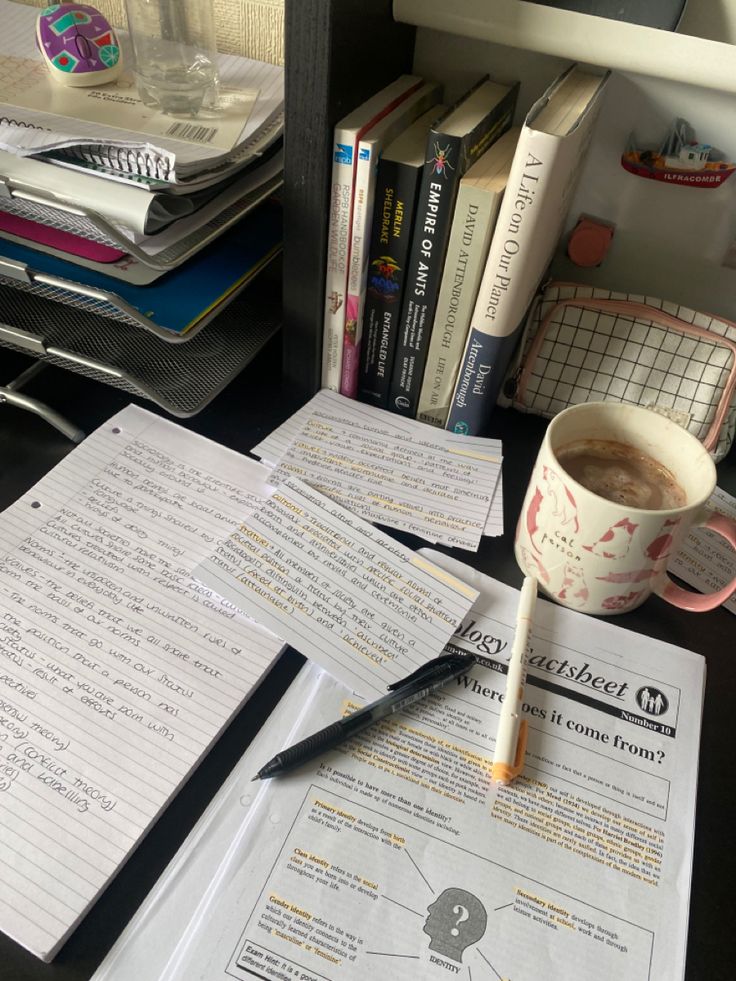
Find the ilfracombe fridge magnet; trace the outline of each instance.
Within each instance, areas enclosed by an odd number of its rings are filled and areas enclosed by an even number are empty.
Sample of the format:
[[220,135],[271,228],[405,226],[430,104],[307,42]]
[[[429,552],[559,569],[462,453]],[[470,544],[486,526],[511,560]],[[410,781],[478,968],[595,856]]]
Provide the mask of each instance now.
[[629,147],[621,156],[622,166],[632,174],[668,183],[703,188],[716,188],[726,181],[736,169],[736,164],[724,159],[724,154],[712,145],[696,141],[694,130],[685,119],[678,118],[672,124],[660,148],[637,148],[632,137]]

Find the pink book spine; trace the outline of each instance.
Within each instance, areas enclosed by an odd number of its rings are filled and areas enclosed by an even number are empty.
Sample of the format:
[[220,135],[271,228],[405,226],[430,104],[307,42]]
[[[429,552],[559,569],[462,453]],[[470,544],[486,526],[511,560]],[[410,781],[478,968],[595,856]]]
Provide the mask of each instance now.
[[[335,145],[334,150],[333,181],[328,238],[328,255],[325,297],[325,312],[323,330],[323,361],[322,386],[342,393],[345,330],[347,317],[347,296],[350,292],[349,279],[350,254],[356,172],[359,141],[372,127],[423,84],[422,79],[417,76],[402,76],[375,96],[365,105],[374,104],[363,123],[347,128],[337,126],[334,132]],[[382,98],[386,102],[375,101]]]
[[367,138],[358,142],[358,147],[353,206],[350,234],[350,244],[341,366],[340,394],[350,398],[357,398],[362,320],[367,274],[367,265],[375,179],[375,172],[377,151],[373,141]]
[[360,297],[353,294],[348,294],[346,304],[346,314],[344,335],[342,369],[341,374],[340,394],[353,399],[357,397],[360,342],[357,331],[360,312]]

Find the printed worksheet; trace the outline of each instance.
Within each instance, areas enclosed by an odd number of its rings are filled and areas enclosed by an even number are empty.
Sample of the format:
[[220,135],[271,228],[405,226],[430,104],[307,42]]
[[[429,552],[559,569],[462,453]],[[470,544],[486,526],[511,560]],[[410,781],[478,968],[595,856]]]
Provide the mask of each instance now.
[[194,569],[194,574],[208,587],[258,621],[362,695],[379,695],[439,653],[477,596],[477,591],[302,482],[288,479],[220,543],[212,556]]
[[191,578],[191,569],[233,525],[264,499],[267,471],[257,463],[132,405],[100,428],[0,517],[0,880],[0,929],[38,956],[48,960],[120,866],[279,653],[283,642]]
[[361,981],[373,977],[427,981],[455,976],[475,981],[590,981],[594,978],[624,978],[628,981],[678,981],[684,973],[704,658],[539,599],[532,634],[529,672],[522,710],[531,730],[524,771],[509,787],[491,784],[490,770],[513,635],[518,592],[436,553],[425,556],[480,588],[480,596],[447,648],[476,654],[479,661],[467,675],[288,776],[255,785],[249,779],[274,752],[356,708],[357,698],[326,674],[300,678],[297,698],[285,700],[240,766],[226,794],[198,829],[94,977],[94,981],[256,978],[271,981]]

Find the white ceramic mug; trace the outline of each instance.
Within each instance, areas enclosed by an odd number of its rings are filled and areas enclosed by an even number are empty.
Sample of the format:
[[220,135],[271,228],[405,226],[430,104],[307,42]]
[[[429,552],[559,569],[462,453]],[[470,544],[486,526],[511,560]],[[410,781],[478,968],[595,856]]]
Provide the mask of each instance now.
[[[596,402],[571,406],[550,421],[534,468],[517,526],[515,552],[518,564],[525,573],[536,578],[541,589],[563,605],[591,614],[608,615],[628,611],[642,604],[652,592],[687,611],[704,612],[724,603],[736,590],[736,577],[721,591],[703,595],[679,588],[666,574],[667,565],[692,525],[703,525],[724,536],[736,549],[736,522],[704,507],[716,485],[716,470],[710,455],[699,441],[680,426],[652,410],[616,402]],[[568,475],[557,459],[556,450],[566,444],[583,439],[609,440],[630,445],[667,468],[687,495],[683,507],[652,510],[625,506],[596,495]]]

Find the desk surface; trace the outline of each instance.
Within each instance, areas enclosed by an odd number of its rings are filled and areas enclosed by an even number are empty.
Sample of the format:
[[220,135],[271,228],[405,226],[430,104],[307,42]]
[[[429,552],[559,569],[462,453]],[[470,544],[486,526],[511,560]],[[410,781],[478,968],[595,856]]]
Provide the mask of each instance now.
[[[732,782],[731,721],[736,703],[736,619],[724,609],[702,615],[684,613],[653,597],[643,608],[616,619],[620,625],[706,655],[707,679],[701,746],[696,831],[686,981],[733,981],[736,946],[733,926],[736,853],[730,836],[736,817],[736,795]],[[43,964],[0,934],[0,981],[87,981],[287,687],[304,660],[291,650],[286,652],[162,816],[51,964]],[[280,346],[277,338],[206,410],[181,425],[244,453],[298,407],[288,390],[272,381],[280,375]],[[502,538],[484,539],[478,554],[456,551],[458,558],[511,585],[518,586],[522,579],[511,550],[517,513],[546,422],[511,411],[496,411],[491,434],[504,440],[504,499],[506,532]],[[0,510],[4,509],[66,455],[73,446],[38,417],[0,403]],[[48,402],[89,433],[132,399],[124,393],[57,368],[48,368],[23,391]],[[0,352],[0,385],[28,366],[28,359]],[[736,449],[719,466],[719,486],[736,494]],[[401,535],[403,542],[417,548],[425,542]],[[157,411],[150,403],[139,401],[143,407]]]

